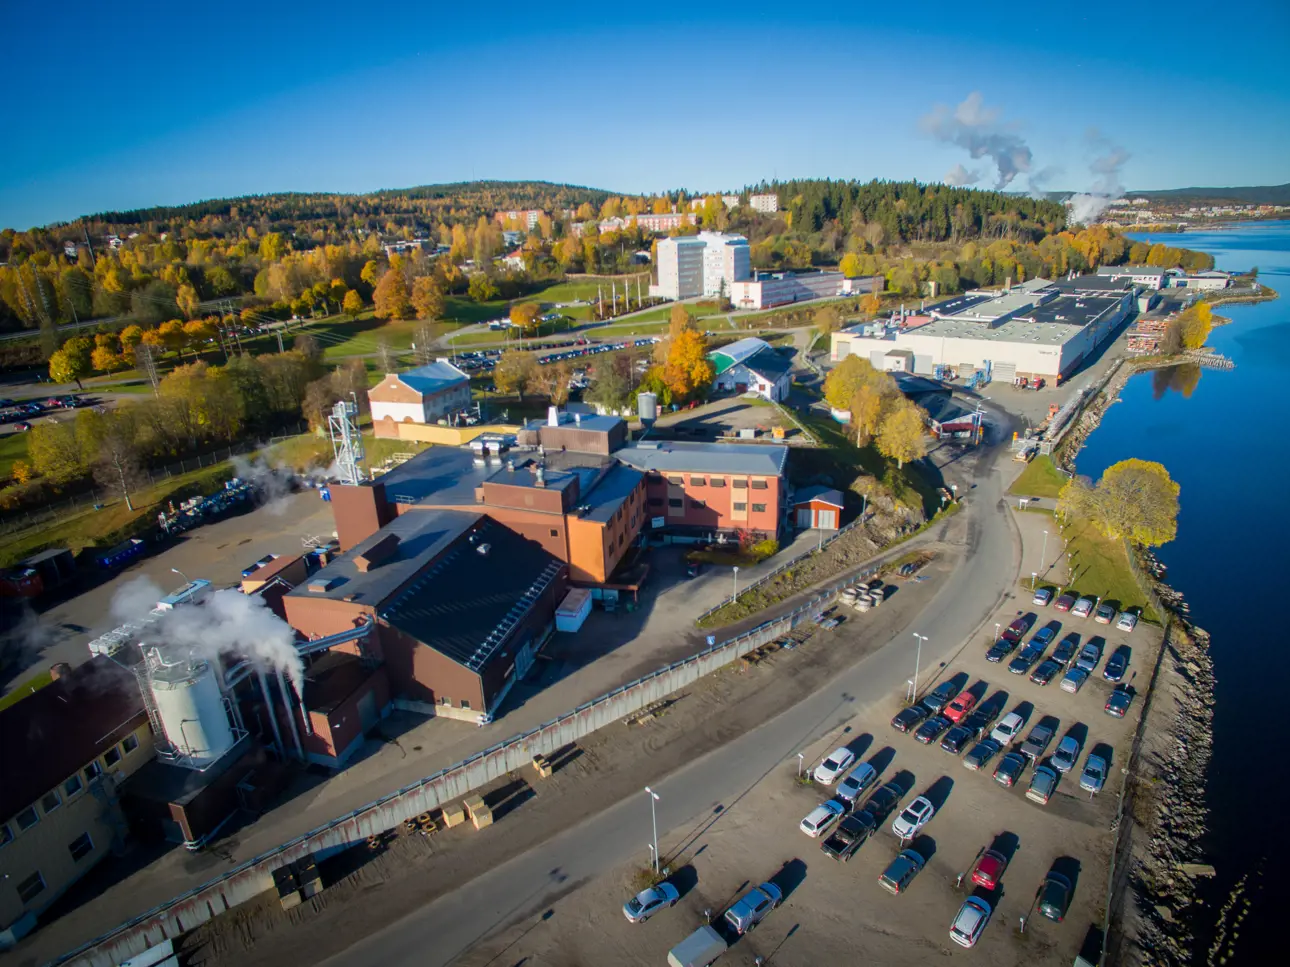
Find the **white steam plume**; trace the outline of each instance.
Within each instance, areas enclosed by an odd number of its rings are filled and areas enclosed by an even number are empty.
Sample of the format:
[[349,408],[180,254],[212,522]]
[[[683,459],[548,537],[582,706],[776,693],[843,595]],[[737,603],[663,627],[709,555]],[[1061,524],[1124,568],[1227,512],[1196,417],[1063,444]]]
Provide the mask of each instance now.
[[264,458],[257,456],[249,460],[240,456],[234,456],[231,460],[236,476],[256,486],[262,496],[264,505],[270,513],[280,514],[286,511],[286,498],[291,494],[291,484],[294,474],[293,470],[284,464],[271,464]]
[[961,187],[978,183],[983,176],[979,170],[966,168],[959,162],[945,174],[942,180],[948,186]]
[[947,105],[937,104],[920,122],[922,129],[937,140],[958,146],[966,150],[972,159],[990,158],[997,170],[996,190],[1009,185],[1019,173],[1030,172],[1033,160],[1031,149],[1015,131],[1015,126],[999,122],[999,110],[984,106],[982,94],[975,90],[952,110]]
[[1086,139],[1091,146],[1101,151],[1089,165],[1089,170],[1095,177],[1089,192],[1074,195],[1069,201],[1071,222],[1092,226],[1100,214],[1114,201],[1123,196],[1125,189],[1121,181],[1122,168],[1131,156],[1124,147],[1113,144],[1095,128],[1090,128],[1086,134]]

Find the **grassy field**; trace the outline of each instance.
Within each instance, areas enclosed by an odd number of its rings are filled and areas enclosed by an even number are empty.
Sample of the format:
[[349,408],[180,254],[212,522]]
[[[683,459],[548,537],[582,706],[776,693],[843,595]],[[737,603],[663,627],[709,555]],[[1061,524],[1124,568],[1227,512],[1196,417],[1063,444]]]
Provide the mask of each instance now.
[[1010,488],[1009,492],[1016,495],[1057,498],[1068,479],[1055,465],[1048,455],[1039,455],[1033,458]]
[[1062,534],[1069,539],[1068,553],[1072,575],[1072,587],[1083,595],[1097,596],[1116,604],[1119,609],[1140,608],[1145,620],[1158,621],[1129,564],[1123,542],[1108,540],[1089,522],[1076,522],[1065,527]]
[[13,463],[17,460],[26,459],[28,455],[28,437],[26,433],[15,431],[0,436],[0,480],[7,480],[11,473]]

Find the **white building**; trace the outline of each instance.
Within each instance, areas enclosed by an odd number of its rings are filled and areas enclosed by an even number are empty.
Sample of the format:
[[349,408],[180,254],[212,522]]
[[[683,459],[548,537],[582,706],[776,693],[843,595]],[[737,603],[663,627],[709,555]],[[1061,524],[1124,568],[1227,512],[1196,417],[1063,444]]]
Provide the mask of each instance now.
[[749,200],[749,205],[753,210],[765,213],[774,213],[779,210],[778,195],[771,193],[769,194],[758,194],[750,195]]
[[714,388],[719,391],[742,393],[751,392],[771,401],[779,401],[786,398],[791,388],[791,357],[778,351],[759,338],[749,337],[708,353],[708,358],[713,362],[715,371]]
[[843,294],[844,277],[840,272],[811,272],[803,273],[777,272],[773,273],[758,273],[747,281],[736,281],[730,288],[730,301],[737,309],[762,309],[821,298],[836,297]]
[[657,246],[658,284],[650,286],[650,295],[674,300],[724,294],[728,297],[739,280],[751,277],[750,247],[744,236],[702,232],[695,236],[679,236],[660,239]]
[[1120,266],[1100,266],[1095,273],[1099,276],[1114,279],[1129,279],[1135,284],[1157,289],[1165,287],[1166,272],[1162,267],[1122,265]]
[[452,364],[449,360],[441,358],[434,363],[401,373],[388,375],[368,392],[373,426],[377,436],[398,436],[393,426],[400,423],[431,424],[440,418],[469,406],[471,399],[469,375]]
[[1205,291],[1226,289],[1230,284],[1230,275],[1220,271],[1208,271],[1187,275],[1175,275],[1170,277],[1169,283],[1171,287]]

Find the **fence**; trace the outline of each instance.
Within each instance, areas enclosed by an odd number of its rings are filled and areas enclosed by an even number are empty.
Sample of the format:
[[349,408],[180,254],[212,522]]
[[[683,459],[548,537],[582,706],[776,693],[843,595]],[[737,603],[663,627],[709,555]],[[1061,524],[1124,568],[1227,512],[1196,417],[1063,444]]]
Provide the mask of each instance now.
[[176,937],[273,887],[272,871],[311,854],[332,853],[363,842],[425,812],[438,808],[514,771],[530,767],[535,754],[549,755],[589,734],[614,723],[675,692],[817,617],[823,605],[845,586],[878,570],[877,564],[823,590],[791,612],[620,687],[528,732],[522,733],[246,861],[234,869],[123,924],[53,961],[52,965],[75,963],[84,967],[111,967],[169,938]]

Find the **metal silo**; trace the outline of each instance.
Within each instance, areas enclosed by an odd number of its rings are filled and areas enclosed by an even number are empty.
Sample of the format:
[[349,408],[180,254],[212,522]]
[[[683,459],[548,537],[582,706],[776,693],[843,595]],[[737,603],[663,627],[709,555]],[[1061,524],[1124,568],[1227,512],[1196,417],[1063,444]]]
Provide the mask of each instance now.
[[657,406],[658,408],[657,396],[654,392],[646,391],[639,393],[637,397],[638,411],[638,415],[642,422],[654,422],[657,418]]
[[206,661],[185,658],[171,662],[154,650],[149,663],[149,683],[162,729],[174,751],[196,769],[204,768],[215,761],[234,745],[235,737],[229,721],[215,669]]

